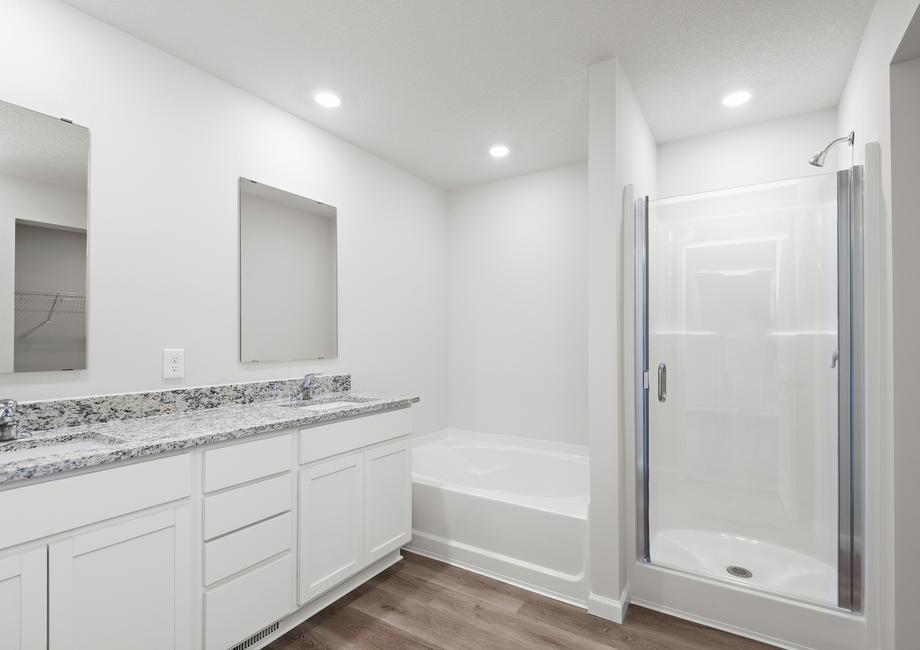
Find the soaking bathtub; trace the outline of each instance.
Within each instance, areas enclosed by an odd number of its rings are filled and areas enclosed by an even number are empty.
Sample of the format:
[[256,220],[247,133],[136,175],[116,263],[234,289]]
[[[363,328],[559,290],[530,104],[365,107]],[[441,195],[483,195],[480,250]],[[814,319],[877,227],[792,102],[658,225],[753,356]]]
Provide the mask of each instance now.
[[413,538],[407,549],[466,568],[582,607],[587,603],[588,493],[588,459],[585,447],[455,431],[445,437],[422,441],[413,448]]

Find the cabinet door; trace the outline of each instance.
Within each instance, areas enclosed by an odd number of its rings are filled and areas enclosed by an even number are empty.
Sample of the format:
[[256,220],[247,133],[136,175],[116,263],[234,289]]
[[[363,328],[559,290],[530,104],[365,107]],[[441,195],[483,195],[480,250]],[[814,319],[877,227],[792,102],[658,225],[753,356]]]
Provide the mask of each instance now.
[[302,468],[300,474],[299,526],[299,601],[302,605],[352,575],[363,567],[364,529],[363,451]]
[[46,587],[47,547],[42,547],[0,559],[0,650],[41,650],[47,648],[47,596]]
[[191,583],[190,511],[187,505],[178,508],[125,521],[50,544],[49,556],[50,646],[56,650],[141,650],[186,649],[190,647]]
[[365,451],[365,561],[370,563],[409,542],[411,538],[411,450],[407,439]]

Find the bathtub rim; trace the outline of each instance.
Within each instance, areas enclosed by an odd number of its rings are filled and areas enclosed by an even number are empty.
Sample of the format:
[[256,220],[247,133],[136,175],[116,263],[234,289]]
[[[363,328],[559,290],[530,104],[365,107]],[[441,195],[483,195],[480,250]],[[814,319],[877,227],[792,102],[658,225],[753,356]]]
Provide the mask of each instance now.
[[587,475],[584,494],[560,497],[531,495],[481,487],[441,479],[417,472],[413,463],[412,482],[443,490],[514,505],[519,507],[569,518],[587,521],[589,517],[590,491],[590,461],[587,448],[572,444],[458,430],[444,430],[413,438],[412,448],[413,452],[422,447],[455,441],[502,450],[520,450],[550,457],[555,457],[584,466]]

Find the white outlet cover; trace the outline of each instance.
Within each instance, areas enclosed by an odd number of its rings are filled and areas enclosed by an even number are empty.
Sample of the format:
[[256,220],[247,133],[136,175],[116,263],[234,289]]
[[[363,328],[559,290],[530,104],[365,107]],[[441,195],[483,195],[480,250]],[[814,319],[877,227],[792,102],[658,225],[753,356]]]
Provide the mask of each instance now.
[[184,377],[184,349],[163,349],[163,379],[172,379]]

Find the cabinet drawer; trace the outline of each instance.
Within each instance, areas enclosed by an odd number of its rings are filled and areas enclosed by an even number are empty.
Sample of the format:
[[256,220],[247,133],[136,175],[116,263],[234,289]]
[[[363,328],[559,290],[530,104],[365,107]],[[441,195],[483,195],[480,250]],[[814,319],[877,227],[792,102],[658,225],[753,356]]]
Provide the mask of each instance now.
[[214,583],[291,548],[292,536],[292,514],[288,512],[205,544],[204,549],[204,582],[206,586]]
[[405,408],[304,429],[299,432],[299,463],[305,464],[411,433],[411,410]]
[[292,505],[292,475],[289,473],[214,495],[206,496],[204,500],[204,516],[203,525],[204,539],[208,540],[228,532],[241,528],[291,509]]
[[293,593],[294,570],[292,556],[288,554],[252,571],[246,573],[216,588],[205,593],[205,650],[226,650],[294,610]]
[[290,434],[247,442],[244,442],[204,452],[204,492],[210,492],[282,472],[291,469],[292,442]]

